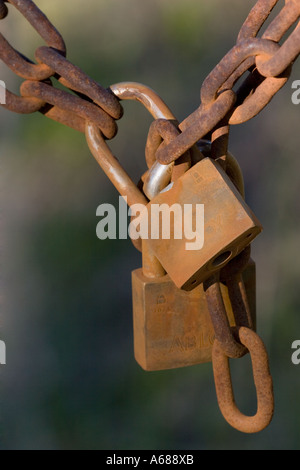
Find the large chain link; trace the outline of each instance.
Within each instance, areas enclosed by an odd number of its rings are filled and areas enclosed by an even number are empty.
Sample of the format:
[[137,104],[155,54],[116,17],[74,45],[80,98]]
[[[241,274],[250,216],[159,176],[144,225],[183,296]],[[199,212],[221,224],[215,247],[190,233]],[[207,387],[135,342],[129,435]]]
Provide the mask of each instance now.
[[[0,18],[4,18],[8,12],[5,2],[14,6],[27,20],[38,33],[47,45],[36,50],[35,57],[38,63],[36,64],[12,47],[1,33],[0,36],[0,57],[7,66],[15,73],[26,80],[20,87],[21,96],[18,96],[7,90],[5,108],[18,113],[27,114],[38,111],[50,118],[84,133],[86,121],[95,123],[101,130],[105,137],[109,139],[114,137],[117,131],[115,120],[122,116],[122,108],[118,100],[111,91],[106,89],[85,74],[81,69],[69,62],[66,58],[66,48],[63,38],[46,17],[31,0],[0,0]],[[67,88],[75,92],[75,94],[54,87],[51,79],[56,79]]]
[[[300,53],[300,22],[285,42],[280,47],[279,42],[299,18],[300,14],[300,0],[286,0],[285,5],[281,11],[268,27],[261,38],[256,37],[275,6],[279,0],[258,0],[242,27],[236,44],[206,78],[201,89],[201,106],[183,121],[179,126],[181,134],[169,144],[163,146],[157,150],[157,160],[166,164],[178,158],[200,139],[208,134],[217,132],[217,138],[224,133],[228,138],[229,125],[237,125],[250,120],[261,112],[288,80],[293,63]],[[246,73],[248,74],[238,90],[234,92],[233,87]],[[218,147],[219,157],[226,154],[226,144],[229,140],[225,138],[222,150]],[[212,141],[216,141],[216,136],[212,135]]]
[[[260,38],[256,37],[279,0],[258,0],[242,27],[238,36],[237,43],[212,71],[204,82],[201,91],[201,106],[178,126],[180,133],[166,144],[162,142],[156,153],[157,158],[161,163],[166,164],[178,159],[200,139],[212,132],[213,151],[220,156],[225,154],[229,126],[244,123],[257,115],[286,83],[291,73],[291,67],[300,52],[300,27],[299,23],[290,35],[280,47],[279,42],[290,28],[296,23],[300,15],[300,0],[285,0],[285,5]],[[9,68],[26,80],[21,87],[21,97],[7,90],[6,104],[1,105],[12,111],[25,114],[38,111],[50,118],[83,132],[87,121],[95,123],[108,139],[114,137],[117,131],[116,120],[122,116],[122,109],[119,101],[109,89],[105,89],[66,59],[66,48],[63,38],[47,18],[31,0],[0,0],[0,19],[5,18],[8,12],[7,3],[13,5],[26,19],[38,33],[47,45],[37,49],[35,56],[38,63],[34,63],[12,47],[0,33],[0,57]],[[55,78],[69,90],[75,91],[76,95],[55,88],[51,80]],[[249,74],[236,92],[232,90],[237,81],[247,73]],[[220,147],[220,135],[224,144]]]

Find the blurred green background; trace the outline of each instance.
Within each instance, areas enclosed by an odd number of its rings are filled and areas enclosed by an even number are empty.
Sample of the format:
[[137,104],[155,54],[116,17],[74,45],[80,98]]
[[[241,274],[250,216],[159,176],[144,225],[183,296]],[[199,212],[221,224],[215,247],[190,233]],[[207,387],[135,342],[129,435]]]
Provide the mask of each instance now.
[[[291,343],[300,338],[299,249],[299,124],[300,108],[291,103],[291,82],[300,78],[300,62],[295,65],[289,83],[259,116],[246,124],[232,128],[230,148],[245,172],[247,201],[264,226],[264,231],[252,246],[258,273],[258,330],[269,351],[275,391],[276,409],[274,420],[268,429],[257,435],[248,436],[235,431],[222,418],[216,401],[211,364],[164,372],[146,373],[136,363],[133,356],[131,271],[141,266],[141,258],[129,241],[99,241],[96,237],[96,208],[103,203],[118,204],[118,194],[89,153],[84,136],[40,115],[18,116],[0,108],[1,178],[1,337],[7,344],[7,365],[0,370],[0,410],[1,422],[0,449],[105,449],[109,450],[138,449],[186,450],[197,449],[300,449],[300,368],[291,363]],[[84,3],[78,0],[36,0],[37,4],[51,19],[66,41],[69,59],[104,86],[126,80],[142,82],[156,89],[181,121],[198,107],[201,84],[213,67],[234,44],[240,27],[255,2],[235,0],[89,0]],[[125,116],[119,123],[119,133],[110,146],[136,182],[145,169],[144,146],[151,118],[139,104],[125,102]],[[1,22],[1,30],[14,46],[31,58],[42,41],[11,6],[9,17]],[[249,359],[232,362],[237,401],[243,412],[253,413],[256,407]],[[1,63],[1,77],[15,93],[21,82]]]

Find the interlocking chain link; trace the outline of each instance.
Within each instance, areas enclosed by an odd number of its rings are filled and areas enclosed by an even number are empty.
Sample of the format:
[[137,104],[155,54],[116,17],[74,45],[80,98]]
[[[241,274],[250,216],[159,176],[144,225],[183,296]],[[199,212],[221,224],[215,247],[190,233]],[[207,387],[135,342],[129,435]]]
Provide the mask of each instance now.
[[[84,133],[86,121],[92,122],[100,128],[105,137],[109,139],[114,137],[117,131],[117,127],[115,121],[121,117],[123,112],[119,101],[110,90],[105,89],[99,84],[89,77],[79,68],[70,63],[66,58],[66,47],[63,39],[60,34],[45,16],[31,0],[0,0],[0,18],[4,18],[8,12],[5,2],[14,6],[27,20],[38,33],[47,45],[36,50],[35,57],[38,63],[34,63],[12,47],[1,33],[0,36],[0,57],[7,66],[15,73],[26,80],[20,87],[21,96],[18,96],[7,90],[5,108],[18,113],[26,114],[38,111],[50,118],[60,122]],[[56,79],[67,88],[75,92],[77,94],[54,88],[51,79]]]
[[273,384],[269,369],[268,354],[262,341],[258,335],[251,329],[244,327],[238,327],[237,333],[240,344],[247,348],[250,353],[252,361],[254,381],[257,393],[257,413],[253,416],[245,416],[238,408],[235,402],[230,373],[229,361],[226,353],[224,353],[223,345],[216,339],[213,346],[213,365],[216,389],[219,406],[224,417],[230,425],[242,432],[247,433],[256,433],[261,431],[269,425],[273,417],[274,409]]
[[[201,106],[178,126],[180,133],[168,143],[162,142],[155,155],[160,163],[166,164],[178,159],[199,140],[212,133],[213,149],[217,155],[224,155],[230,125],[241,124],[256,116],[271,100],[276,93],[286,84],[291,72],[291,67],[300,52],[300,23],[280,47],[279,43],[286,33],[298,21],[300,14],[300,0],[285,0],[284,6],[260,38],[256,37],[279,0],[258,0],[240,30],[236,44],[207,77],[201,89]],[[101,130],[107,139],[114,137],[117,131],[115,120],[120,119],[123,113],[121,105],[110,89],[105,89],[66,59],[66,48],[63,38],[47,18],[31,0],[0,0],[0,19],[5,17],[8,12],[7,3],[13,5],[26,19],[38,33],[47,45],[37,49],[35,56],[38,63],[34,63],[12,47],[0,33],[0,57],[9,68],[26,80],[21,87],[21,97],[7,90],[6,108],[15,112],[25,114],[38,111],[50,118],[83,132],[87,121],[95,123]],[[51,82],[54,78],[76,94],[56,89]],[[247,73],[249,74],[236,92],[232,90],[237,81]],[[220,135],[226,137],[221,139],[224,144],[220,150]]]
[[[290,28],[296,23],[300,15],[300,0],[286,0],[283,8],[277,17],[273,20],[260,39],[257,36],[269,15],[279,0],[258,0],[242,27],[238,37],[237,43],[219,63],[205,80],[201,89],[201,103],[199,108],[182,122],[179,126],[181,134],[169,144],[161,146],[157,151],[157,160],[166,164],[180,157],[200,139],[224,126],[241,124],[251,119],[261,112],[288,80],[293,63],[300,53],[300,23],[298,23],[294,30],[280,47],[279,42]],[[235,93],[232,88],[245,73],[249,74]],[[225,146],[221,153],[226,154]]]

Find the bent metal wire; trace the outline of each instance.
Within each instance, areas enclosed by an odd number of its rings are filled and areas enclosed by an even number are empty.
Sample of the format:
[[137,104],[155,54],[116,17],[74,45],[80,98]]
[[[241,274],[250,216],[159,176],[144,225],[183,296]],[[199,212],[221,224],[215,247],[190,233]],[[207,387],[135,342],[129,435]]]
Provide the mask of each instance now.
[[[230,126],[245,123],[262,111],[288,80],[294,63],[300,52],[300,0],[285,0],[282,8],[259,38],[259,33],[279,0],[258,0],[250,12],[238,35],[236,44],[217,65],[204,81],[200,95],[200,106],[181,123],[177,122],[172,113],[160,116],[152,113],[159,121],[154,122],[150,129],[146,149],[148,168],[159,163],[178,170],[177,163],[189,166],[194,158],[199,158],[199,151],[195,145],[203,138],[211,140],[211,157],[218,160],[226,170]],[[103,141],[105,152],[110,159],[109,149],[104,140],[113,138],[117,132],[116,120],[122,118],[123,110],[119,101],[133,97],[129,83],[121,87],[104,88],[66,59],[66,48],[63,38],[49,20],[31,0],[0,0],[0,20],[8,15],[8,4],[16,8],[38,33],[46,45],[39,47],[35,53],[36,64],[18,51],[0,33],[0,58],[16,74],[26,80],[21,84],[19,96],[7,90],[4,108],[17,113],[26,114],[37,112],[84,133],[92,129]],[[235,428],[247,433],[262,431],[270,422],[273,415],[274,403],[272,381],[269,370],[268,357],[263,344],[249,320],[248,308],[241,314],[238,301],[241,270],[250,255],[245,251],[227,267],[226,271],[207,281],[205,285],[207,299],[216,335],[213,351],[213,365],[218,401],[225,419]],[[228,359],[240,357],[247,352],[252,356],[253,372],[257,393],[258,409],[255,417],[248,417],[240,413],[234,402]],[[236,329],[230,329],[220,293],[219,282],[223,274],[236,293],[233,297],[238,320]],[[156,102],[148,88],[140,86],[136,89],[134,98],[146,105]],[[67,89],[58,89],[54,87],[56,79]],[[233,88],[241,78],[245,78],[236,92]],[[285,35],[291,29],[289,36],[280,44]]]

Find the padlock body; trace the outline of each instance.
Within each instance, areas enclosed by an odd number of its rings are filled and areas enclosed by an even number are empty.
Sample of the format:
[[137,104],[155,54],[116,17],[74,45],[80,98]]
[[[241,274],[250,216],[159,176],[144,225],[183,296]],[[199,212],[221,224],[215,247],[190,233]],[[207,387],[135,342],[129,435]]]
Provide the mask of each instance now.
[[[155,239],[151,236],[153,227],[149,231],[149,246],[177,287],[188,291],[193,289],[210,277],[213,273],[224,267],[231,260],[246,248],[262,230],[262,226],[245,202],[239,192],[219,164],[209,158],[205,158],[183,175],[173,186],[170,190],[159,194],[148,205],[144,216],[148,218],[148,225],[153,224],[153,205],[172,208],[175,204],[180,206],[182,217],[176,217],[170,216],[170,239],[164,239],[161,232],[159,238]],[[192,222],[191,226],[196,227],[197,205],[203,205],[204,211],[204,217],[202,230],[203,246],[199,249],[186,249],[191,242],[191,238],[186,238],[186,231],[184,215],[188,206]],[[181,231],[182,237],[177,239]],[[181,223],[181,227],[176,226]]]
[[[211,321],[204,290],[202,284],[189,293],[176,287],[168,275],[158,279],[149,279],[144,276],[142,269],[132,272],[133,304],[134,343],[135,359],[144,370],[153,371],[191,366],[211,361],[214,338],[214,331]],[[255,266],[252,261],[244,272],[242,277],[248,281],[245,285],[252,316],[255,324],[256,304],[255,277]],[[235,327],[235,322],[227,287],[221,283],[221,289],[230,325]]]

